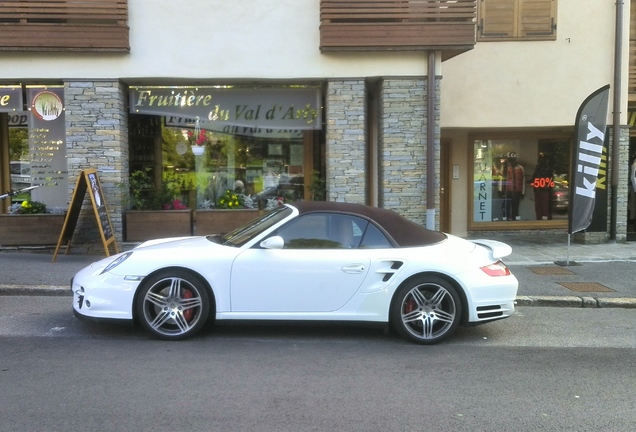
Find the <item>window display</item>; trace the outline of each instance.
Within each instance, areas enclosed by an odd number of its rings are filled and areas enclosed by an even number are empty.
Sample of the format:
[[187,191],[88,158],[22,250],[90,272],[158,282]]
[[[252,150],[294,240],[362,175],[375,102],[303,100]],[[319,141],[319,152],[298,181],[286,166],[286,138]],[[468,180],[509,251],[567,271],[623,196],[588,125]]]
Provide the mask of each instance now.
[[258,208],[259,204],[267,209],[276,206],[279,202],[300,200],[304,198],[305,169],[303,163],[303,134],[294,131],[270,137],[258,137],[247,135],[232,135],[200,129],[195,132],[189,129],[166,127],[162,134],[162,177],[163,183],[173,197],[190,208],[199,209]]
[[182,208],[197,209],[273,208],[281,202],[315,198],[322,195],[316,188],[322,183],[316,178],[315,167],[320,166],[321,156],[319,132],[322,127],[321,93],[319,87],[296,86],[252,87],[218,86],[196,87],[130,87],[130,167],[131,189],[133,179],[144,177],[137,194],[155,208],[174,209]]
[[570,169],[570,146],[567,139],[514,138],[516,139],[477,139],[473,141],[474,164],[473,169],[474,186],[473,193],[473,223],[514,221],[544,221],[558,219],[567,220],[568,203],[569,199],[568,176]]

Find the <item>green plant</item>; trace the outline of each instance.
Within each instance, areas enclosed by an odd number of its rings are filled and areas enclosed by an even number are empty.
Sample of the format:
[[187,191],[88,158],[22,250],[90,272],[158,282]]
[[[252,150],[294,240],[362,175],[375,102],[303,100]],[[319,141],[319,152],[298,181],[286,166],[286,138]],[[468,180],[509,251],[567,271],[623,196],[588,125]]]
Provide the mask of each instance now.
[[138,210],[142,210],[153,209],[155,199],[153,191],[155,186],[154,185],[151,168],[146,168],[143,170],[138,170],[131,173],[129,179],[130,201],[131,208]]
[[326,198],[326,183],[324,179],[320,175],[319,171],[314,170],[312,173],[311,183],[308,186],[309,191],[311,192],[313,201],[324,201]]
[[187,207],[181,200],[181,191],[180,180],[174,173],[168,172],[164,172],[162,176],[162,183],[161,188],[156,188],[153,176],[153,171],[150,167],[132,172],[129,179],[130,201],[129,203],[131,208],[137,210],[159,210],[186,209]]
[[35,201],[27,200],[23,201],[19,210],[19,214],[41,214],[46,213],[46,205],[43,203]]

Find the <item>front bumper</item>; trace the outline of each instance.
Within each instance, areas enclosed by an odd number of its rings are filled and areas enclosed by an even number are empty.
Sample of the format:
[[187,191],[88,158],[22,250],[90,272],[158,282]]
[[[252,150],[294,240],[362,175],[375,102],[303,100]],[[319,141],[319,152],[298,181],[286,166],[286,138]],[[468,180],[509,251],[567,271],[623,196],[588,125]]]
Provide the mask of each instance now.
[[75,313],[88,318],[105,319],[132,320],[133,316],[133,308],[134,294],[139,284],[139,281],[126,281],[123,276],[110,273],[100,274],[104,267],[92,264],[76,274],[71,281],[71,289],[73,296],[73,309]]

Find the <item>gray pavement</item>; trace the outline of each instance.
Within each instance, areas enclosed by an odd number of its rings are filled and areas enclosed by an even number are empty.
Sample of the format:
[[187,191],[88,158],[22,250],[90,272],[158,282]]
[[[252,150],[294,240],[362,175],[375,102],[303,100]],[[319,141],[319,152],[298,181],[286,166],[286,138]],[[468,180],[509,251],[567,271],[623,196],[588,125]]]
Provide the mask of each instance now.
[[[636,242],[584,245],[571,242],[568,247],[567,235],[510,235],[488,236],[488,238],[503,241],[513,246],[513,253],[504,260],[519,281],[517,304],[522,306],[584,307],[588,308],[603,307],[636,308]],[[63,251],[58,254],[56,262],[52,262],[53,248],[0,248],[0,295],[70,295],[70,279],[79,270],[93,261],[100,259],[105,255],[88,255],[72,253],[66,256]],[[123,250],[131,249],[132,244],[123,244]]]

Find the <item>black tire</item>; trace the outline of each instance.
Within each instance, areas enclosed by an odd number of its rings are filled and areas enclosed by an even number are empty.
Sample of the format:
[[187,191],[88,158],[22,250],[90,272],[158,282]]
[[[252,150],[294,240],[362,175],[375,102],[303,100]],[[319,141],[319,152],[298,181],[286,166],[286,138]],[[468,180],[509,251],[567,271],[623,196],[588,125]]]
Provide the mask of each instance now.
[[396,291],[391,308],[391,318],[393,326],[400,335],[413,342],[428,345],[440,342],[451,336],[458,327],[462,313],[462,306],[458,293],[452,284],[437,275],[417,277],[408,281]]
[[210,313],[210,296],[204,283],[197,277],[186,271],[176,269],[161,272],[153,276],[144,283],[138,294],[135,307],[138,318],[145,330],[157,338],[167,340],[180,340],[188,338],[196,334],[207,323]]

